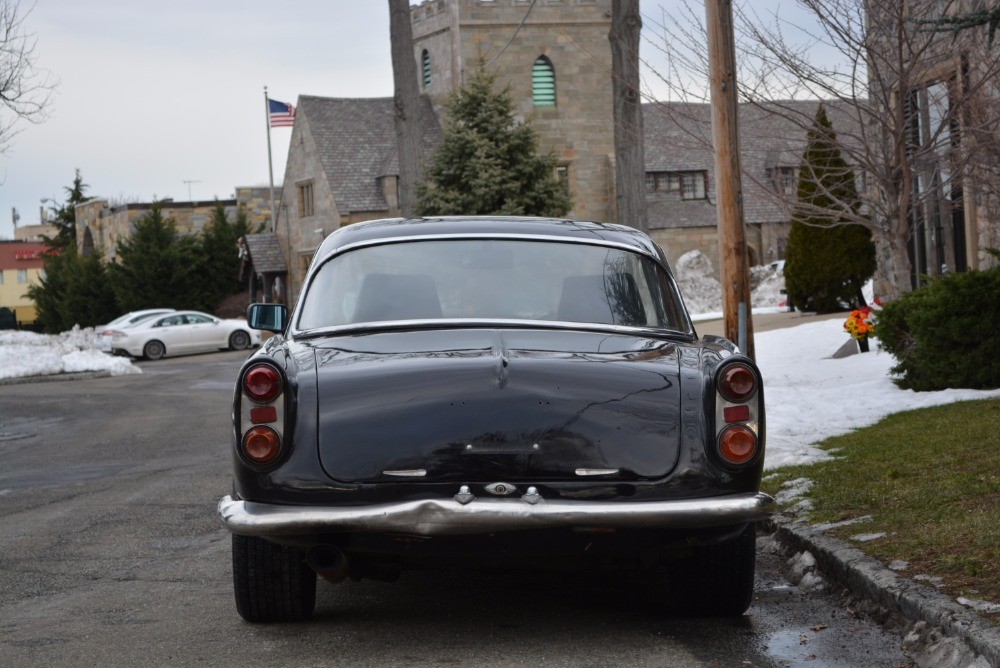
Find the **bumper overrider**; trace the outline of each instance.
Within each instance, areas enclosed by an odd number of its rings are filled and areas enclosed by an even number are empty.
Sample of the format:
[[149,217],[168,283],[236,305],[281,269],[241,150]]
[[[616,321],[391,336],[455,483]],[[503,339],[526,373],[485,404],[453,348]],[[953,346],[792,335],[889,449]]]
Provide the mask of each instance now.
[[295,506],[258,503],[224,496],[217,508],[223,524],[234,534],[265,537],[325,533],[400,533],[426,536],[459,535],[569,527],[662,528],[703,528],[735,525],[762,520],[774,511],[775,500],[765,493],[746,493],[715,497],[666,501],[604,502],[569,500],[547,500],[535,495],[504,499],[478,498],[431,499],[360,506]]

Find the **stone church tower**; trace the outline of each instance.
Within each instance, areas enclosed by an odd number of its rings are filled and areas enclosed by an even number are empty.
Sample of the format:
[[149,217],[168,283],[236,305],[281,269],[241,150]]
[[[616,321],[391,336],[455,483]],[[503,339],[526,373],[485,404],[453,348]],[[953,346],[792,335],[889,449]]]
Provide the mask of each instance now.
[[498,86],[509,86],[519,119],[529,122],[539,135],[542,151],[553,151],[558,161],[559,177],[566,179],[573,199],[569,217],[612,223],[614,208],[614,151],[610,33],[612,0],[428,0],[411,8],[415,55],[421,92],[428,94],[440,114],[450,91],[462,84],[482,58],[497,75]]

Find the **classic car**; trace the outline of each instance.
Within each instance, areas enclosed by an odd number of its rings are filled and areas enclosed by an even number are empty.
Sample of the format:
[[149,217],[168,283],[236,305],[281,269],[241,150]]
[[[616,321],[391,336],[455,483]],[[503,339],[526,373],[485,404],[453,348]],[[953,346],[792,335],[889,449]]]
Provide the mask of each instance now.
[[756,523],[773,510],[773,499],[759,491],[765,446],[763,389],[758,368],[727,339],[697,336],[662,251],[647,235],[625,226],[566,220],[502,217],[444,217],[369,221],[342,228],[326,238],[315,255],[295,307],[255,303],[248,308],[249,326],[277,333],[243,364],[236,383],[232,423],[233,493],[219,501],[219,515],[232,534],[233,575],[237,612],[249,622],[301,620],[314,612],[317,574],[332,582],[365,578],[393,581],[403,569],[522,567],[596,570],[631,577],[663,593],[664,609],[692,615],[739,616],[750,606],[753,587]]
[[106,329],[101,334],[102,343],[98,345],[101,350],[153,360],[163,357],[230,349],[241,350],[261,344],[261,331],[249,327],[245,321],[234,319],[221,319],[209,314],[198,311],[173,311],[138,320],[129,324]]

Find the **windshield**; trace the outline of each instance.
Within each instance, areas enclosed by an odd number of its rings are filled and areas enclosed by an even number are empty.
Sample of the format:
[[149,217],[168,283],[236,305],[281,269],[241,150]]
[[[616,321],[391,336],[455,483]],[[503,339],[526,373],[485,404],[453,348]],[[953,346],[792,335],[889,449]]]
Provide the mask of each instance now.
[[690,328],[679,299],[663,271],[649,258],[622,249],[575,243],[511,240],[458,240],[411,241],[358,248],[333,258],[318,269],[303,299],[297,328],[305,330],[354,324],[407,320],[464,319],[560,321],[670,329],[685,332]]

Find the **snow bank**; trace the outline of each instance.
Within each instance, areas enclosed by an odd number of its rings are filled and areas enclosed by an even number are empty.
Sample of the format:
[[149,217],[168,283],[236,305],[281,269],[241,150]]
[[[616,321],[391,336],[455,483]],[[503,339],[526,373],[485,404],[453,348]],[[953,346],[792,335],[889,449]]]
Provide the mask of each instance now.
[[141,372],[128,358],[111,356],[96,349],[93,343],[94,329],[75,327],[71,330],[57,335],[49,335],[20,331],[0,331],[0,379],[90,371],[107,371],[116,376]]

